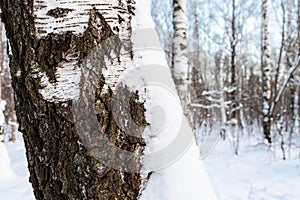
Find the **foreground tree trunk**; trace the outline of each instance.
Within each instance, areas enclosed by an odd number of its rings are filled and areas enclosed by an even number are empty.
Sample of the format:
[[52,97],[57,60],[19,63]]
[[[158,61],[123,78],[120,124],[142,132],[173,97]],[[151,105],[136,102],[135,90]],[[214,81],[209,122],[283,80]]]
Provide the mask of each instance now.
[[[65,0],[53,5],[52,1],[24,0],[1,0],[0,6],[11,48],[10,64],[13,86],[15,91],[16,109],[20,130],[24,134],[30,177],[30,181],[33,185],[35,197],[39,199],[137,199],[142,181],[141,175],[137,173],[130,173],[130,168],[137,172],[140,167],[139,160],[145,145],[140,136],[147,123],[144,116],[144,106],[137,101],[138,95],[130,92],[125,88],[116,88],[116,80],[125,68],[125,64],[132,60],[131,41],[131,19],[134,14],[134,1],[111,1],[101,0],[93,1],[93,6],[84,0],[72,1]],[[123,96],[130,96],[130,116],[119,115],[120,118],[131,117],[139,126],[129,129],[135,133],[127,134],[120,127],[112,115],[112,90],[120,90],[115,98],[119,98],[120,105],[127,103]],[[129,158],[127,166],[129,172],[124,172],[107,165],[97,158],[97,154],[114,156],[116,160],[124,155],[119,155],[110,148],[104,147],[101,141],[101,137],[107,137],[112,144],[119,148],[133,152],[134,157]],[[89,115],[95,114],[89,108],[95,106],[99,124],[83,123]],[[110,74],[102,75],[103,68],[111,68],[116,69]],[[107,43],[101,48],[96,47],[103,42]],[[93,88],[97,88],[90,97],[89,93]],[[80,83],[82,87],[81,92],[76,86]],[[96,153],[90,152],[87,146],[93,149]],[[96,61],[91,59],[92,55],[96,57]],[[76,104],[77,110],[73,112]],[[86,58],[92,52],[91,57]],[[84,137],[79,135],[83,133]]]

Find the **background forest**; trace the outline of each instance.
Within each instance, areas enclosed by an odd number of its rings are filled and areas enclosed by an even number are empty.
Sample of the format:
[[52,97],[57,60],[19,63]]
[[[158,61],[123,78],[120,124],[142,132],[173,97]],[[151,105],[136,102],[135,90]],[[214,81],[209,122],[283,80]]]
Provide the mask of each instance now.
[[[269,1],[268,6],[263,9],[262,4],[251,0],[217,0],[213,1],[199,0],[188,0],[187,5],[187,20],[188,24],[187,33],[188,46],[190,110],[192,114],[194,129],[204,128],[208,129],[219,126],[221,132],[225,132],[224,137],[228,136],[235,147],[235,153],[238,154],[238,146],[240,135],[244,135],[266,138],[267,143],[273,143],[273,145],[282,145],[282,150],[292,147],[299,148],[299,97],[299,69],[298,71],[300,49],[299,32],[299,2],[295,0],[287,0]],[[152,0],[152,13],[164,49],[165,49],[168,62],[172,64],[172,41],[173,35],[172,28],[172,0],[160,1]],[[269,139],[263,128],[265,117],[270,118],[271,132]],[[228,131],[227,128],[238,127],[235,131]],[[265,59],[269,69],[265,74]],[[266,43],[269,52],[263,51]],[[264,19],[264,12],[268,14]],[[269,54],[266,61],[265,54]],[[253,126],[259,128],[254,130]],[[268,26],[266,30],[264,25]]]

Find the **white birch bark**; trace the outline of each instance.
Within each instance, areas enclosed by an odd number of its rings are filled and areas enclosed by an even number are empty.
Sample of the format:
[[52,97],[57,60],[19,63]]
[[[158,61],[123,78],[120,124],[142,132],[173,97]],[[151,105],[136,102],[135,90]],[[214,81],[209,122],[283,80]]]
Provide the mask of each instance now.
[[262,5],[262,72],[263,94],[263,124],[264,132],[265,136],[269,143],[271,142],[270,137],[270,125],[271,121],[270,114],[271,89],[271,73],[270,52],[269,36],[268,19],[268,0],[263,0]]
[[296,134],[299,133],[299,116],[298,112],[299,106],[298,104],[299,100],[299,95],[298,97],[299,91],[299,87],[297,87],[294,97],[293,116],[293,122],[294,122],[293,126],[293,130],[292,134]]
[[[37,33],[40,38],[46,37],[50,34],[60,34],[70,32],[77,35],[82,36],[87,28],[91,9],[94,8],[103,16],[115,34],[117,34],[123,43],[123,46],[121,50],[121,56],[106,63],[106,68],[102,69],[107,85],[114,90],[118,82],[119,77],[126,68],[126,65],[132,60],[131,51],[131,16],[133,14],[128,12],[126,0],[93,0],[95,1],[85,0],[72,1],[66,0],[53,0],[45,1],[35,0],[34,4],[35,24]],[[49,78],[45,73],[39,71],[37,76],[41,76],[43,89],[40,92],[46,100],[54,101],[56,100],[61,101],[73,99],[77,98],[79,94],[79,85],[81,74],[81,72],[77,65],[79,52],[69,52],[71,53],[65,56],[69,62],[63,62],[56,72],[57,81],[54,83],[50,83]],[[99,31],[101,31],[101,27],[99,27]]]
[[224,32],[224,36],[222,40],[223,45],[222,46],[220,54],[220,58],[218,71],[218,75],[216,79],[217,80],[217,84],[220,95],[220,103],[221,121],[221,131],[220,133],[222,138],[225,139],[226,135],[226,129],[227,121],[226,108],[228,108],[228,102],[226,102],[226,92],[227,92],[224,87],[224,80],[223,76],[224,72],[223,68],[224,63],[223,60],[225,59],[224,56],[224,51],[226,48],[226,42],[225,42],[227,34],[229,33],[227,32],[228,26],[228,18],[226,18],[225,21]]
[[223,89],[223,71],[222,66],[220,66],[219,77],[220,91],[222,91],[220,97],[220,101],[221,117],[221,130],[223,135],[222,136],[225,140],[226,121],[227,123],[226,108],[225,95],[225,91]]
[[182,103],[185,113],[187,113],[187,105],[189,104],[188,99],[188,67],[187,46],[186,31],[187,27],[186,20],[186,0],[173,0],[173,10],[174,8],[173,17],[173,27],[174,31],[173,40],[173,64],[172,68],[173,72],[173,75],[178,93]]

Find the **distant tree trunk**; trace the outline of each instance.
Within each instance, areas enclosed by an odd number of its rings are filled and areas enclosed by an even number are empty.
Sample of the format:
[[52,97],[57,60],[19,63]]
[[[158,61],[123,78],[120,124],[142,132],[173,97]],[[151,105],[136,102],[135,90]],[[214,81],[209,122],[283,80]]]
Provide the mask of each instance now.
[[17,138],[16,134],[17,136],[17,121],[16,112],[14,111],[12,111],[11,116],[11,123],[10,121],[11,129],[11,135],[9,139],[9,141],[14,142],[15,142]]
[[[3,71],[4,60],[5,56],[5,41],[3,41],[3,39],[2,34],[4,33],[3,26],[2,22],[0,20],[0,73],[1,75]],[[2,81],[2,75],[0,77],[0,99],[2,99],[2,87],[1,89]]]
[[[17,127],[16,115],[14,109],[14,98],[13,100],[14,93],[12,88],[10,72],[8,64],[7,46],[6,44],[7,42],[5,37],[2,36],[6,33],[5,32],[4,27],[1,26],[1,35],[2,33],[1,42],[1,72],[1,78],[0,82],[1,86],[1,99],[5,101],[6,105],[5,106],[5,110],[3,111],[5,124],[7,124],[11,125],[11,132],[8,132],[9,129],[6,129],[4,133],[6,138],[8,138],[9,141],[14,142],[16,141]],[[15,121],[11,120],[15,119]]]
[[271,138],[271,123],[272,117],[270,112],[271,90],[271,73],[270,52],[269,36],[268,23],[268,0],[263,0],[262,3],[262,74],[263,92],[262,97],[263,95],[263,122],[262,124],[265,138],[270,145],[272,141]]
[[[191,96],[190,102],[192,103],[196,102],[199,103],[199,101],[206,103],[207,106],[208,104],[207,100],[203,98],[202,94],[206,89],[207,91],[207,85],[204,80],[203,75],[201,68],[202,68],[201,61],[201,54],[199,29],[198,10],[198,1],[196,0],[192,2],[193,10],[193,24],[194,22],[193,31],[192,46],[191,51],[189,54],[189,58],[192,66],[193,66],[190,78],[191,89],[190,87],[189,94],[190,92]],[[195,129],[200,126],[200,125],[203,120],[207,120],[208,110],[207,108],[196,108],[192,107],[191,110],[193,117],[193,123],[194,127],[193,128]]]
[[[292,117],[292,123],[291,134],[296,134],[299,127],[296,127],[300,124],[298,122],[299,116],[299,112],[298,114],[299,107],[298,103],[299,99],[299,86],[296,85],[294,76],[292,76],[291,79],[292,86],[291,89],[292,103],[291,101]],[[297,22],[298,31],[297,36],[297,45],[298,47],[297,56],[300,57],[300,0],[298,0],[298,4],[297,2],[298,8],[297,13],[298,17]],[[292,139],[292,136],[289,137]]]
[[[101,146],[97,146],[102,137],[107,137],[118,148],[133,152],[133,157],[128,159],[128,168],[140,168],[139,161],[145,144],[140,135],[147,124],[144,115],[144,106],[137,101],[138,95],[130,92],[125,88],[120,88],[117,96],[122,104],[124,96],[131,96],[130,111],[131,116],[139,126],[132,130],[139,138],[128,135],[120,129],[112,115],[112,90],[118,90],[115,87],[116,81],[124,69],[125,63],[131,61],[132,55],[130,38],[131,34],[131,18],[134,14],[134,0],[114,1],[96,0],[89,4],[84,0],[73,1],[69,0],[59,1],[54,7],[52,1],[26,0],[1,0],[0,5],[2,12],[2,19],[5,25],[12,52],[10,59],[10,65],[13,87],[15,91],[16,109],[20,130],[23,134],[25,143],[31,182],[34,190],[35,197],[40,200],[49,199],[137,199],[143,179],[139,173],[124,172],[106,165],[98,160],[95,155],[88,151],[85,144],[89,144],[101,154],[108,154],[118,159],[119,154],[115,153],[109,148],[105,149]],[[86,117],[83,113],[90,112],[89,107],[96,107],[96,114],[100,124],[85,124]],[[90,101],[88,94],[93,84],[97,86],[94,101]],[[98,58],[97,62],[87,61],[83,59],[91,52]],[[115,69],[113,73],[104,77],[101,73],[104,67]],[[77,93],[78,77],[79,68],[84,74],[79,78],[82,90]],[[73,110],[76,103],[80,104],[79,111],[74,114]],[[83,140],[78,133],[82,131],[86,131]],[[109,43],[100,48],[95,48],[105,41]],[[106,61],[114,56],[118,59]],[[96,75],[99,81],[93,81]],[[121,113],[120,118],[126,118]],[[120,37],[113,37],[119,33]],[[120,46],[120,39],[124,42]]]
[[189,104],[188,99],[188,80],[189,76],[188,63],[187,51],[186,26],[186,0],[173,0],[173,32],[174,30],[173,37],[173,57],[172,66],[173,76],[176,86],[185,114],[188,114],[187,105]]
[[226,92],[224,88],[224,79],[223,77],[224,73],[224,69],[227,64],[226,57],[224,52],[226,47],[226,39],[228,32],[227,33],[228,27],[228,21],[226,18],[225,23],[225,25],[222,44],[224,45],[220,48],[220,53],[215,56],[215,61],[217,73],[216,71],[215,75],[216,83],[219,95],[219,99],[221,119],[221,129],[220,134],[222,139],[225,140],[226,138],[226,132],[227,122],[228,122],[226,109],[227,107],[226,96]]
[[300,56],[300,0],[298,0],[298,11],[297,9],[298,13],[298,17],[297,22],[298,30],[297,34],[299,35],[297,35],[298,47],[298,56]]
[[231,107],[232,111],[231,109],[230,119],[237,119],[237,115],[236,117],[237,111],[234,109],[238,106],[237,104],[236,97],[237,93],[236,75],[236,51],[237,41],[238,39],[236,33],[237,32],[236,27],[236,1],[234,0],[232,0],[232,5],[231,32],[230,44],[231,50],[231,87],[236,88],[230,93]]
[[[288,123],[290,130],[289,141],[289,145],[291,145],[293,134],[295,133],[297,124],[296,120],[298,120],[298,107],[299,109],[298,102],[298,87],[296,83],[295,76],[291,75],[289,86],[290,92],[291,93],[289,105],[290,112],[286,113],[288,114],[287,119],[289,119],[289,123]],[[287,19],[288,17],[287,24],[287,33],[286,35],[288,36],[286,40],[287,44],[286,51],[286,61],[288,68],[292,68],[294,66],[291,62],[292,59],[296,59],[293,57],[297,57],[298,53],[295,49],[295,41],[292,36],[293,29],[291,24],[292,22],[292,8],[295,4],[291,2],[287,5]],[[284,10],[284,3],[282,0],[282,6]],[[298,39],[297,37],[296,42]],[[298,46],[297,44],[296,47]]]
[[222,65],[223,53],[221,53],[219,64],[221,65],[217,66],[218,71],[217,75],[218,77],[217,82],[218,80],[218,89],[220,93],[220,102],[221,120],[221,131],[220,133],[223,140],[225,140],[226,134],[227,117],[226,112],[226,108],[225,93],[223,85],[223,67]]
[[[300,0],[298,0],[298,11],[297,9],[298,13],[298,17],[297,22],[298,30],[297,34],[298,33],[297,37],[298,47],[298,55],[300,58]],[[298,105],[298,101],[297,101],[294,103]],[[298,89],[296,90],[299,90],[299,86]],[[295,94],[298,95],[298,94],[299,93]],[[299,98],[297,97],[296,97],[297,99]],[[297,114],[298,116],[298,113]]]
[[[2,107],[2,104],[5,103],[1,101],[3,101],[2,94],[2,75],[4,63],[5,47],[5,41],[3,41],[3,36],[2,38],[3,30],[3,25],[1,21],[0,22],[0,105],[1,103],[0,107]],[[4,140],[4,130],[5,120],[4,113],[4,109],[1,108],[0,110],[0,142],[3,142]]]

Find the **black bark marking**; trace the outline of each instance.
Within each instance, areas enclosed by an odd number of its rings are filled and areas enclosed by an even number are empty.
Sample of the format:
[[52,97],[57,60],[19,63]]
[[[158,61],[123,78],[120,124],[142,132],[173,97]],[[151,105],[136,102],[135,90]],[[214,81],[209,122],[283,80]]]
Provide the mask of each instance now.
[[47,15],[52,17],[57,18],[64,17],[68,15],[68,13],[73,11],[73,9],[61,8],[57,7],[57,8],[49,10],[47,13]]

